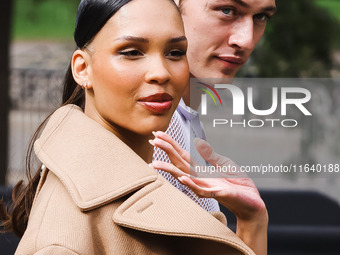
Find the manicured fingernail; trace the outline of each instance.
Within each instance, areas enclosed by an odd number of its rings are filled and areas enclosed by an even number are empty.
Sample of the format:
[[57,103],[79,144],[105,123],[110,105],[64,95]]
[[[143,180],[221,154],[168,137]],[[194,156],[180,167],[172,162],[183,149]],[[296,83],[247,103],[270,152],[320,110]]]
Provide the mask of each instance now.
[[178,180],[182,183],[183,182],[182,177],[178,177]]
[[152,146],[155,146],[154,140],[150,139],[149,142]]
[[153,167],[152,163],[151,162],[150,164],[148,164],[152,169]]
[[152,131],[152,133],[156,138],[156,132],[154,131]]

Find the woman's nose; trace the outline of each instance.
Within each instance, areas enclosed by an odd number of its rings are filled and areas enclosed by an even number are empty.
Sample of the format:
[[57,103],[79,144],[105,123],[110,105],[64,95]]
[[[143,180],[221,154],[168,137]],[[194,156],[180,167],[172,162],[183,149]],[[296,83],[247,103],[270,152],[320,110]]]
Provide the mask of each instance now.
[[148,65],[148,69],[145,75],[145,78],[146,82],[151,83],[159,84],[160,85],[164,84],[171,79],[171,75],[168,69],[168,67],[166,61],[161,57],[155,57],[151,59],[149,64]]

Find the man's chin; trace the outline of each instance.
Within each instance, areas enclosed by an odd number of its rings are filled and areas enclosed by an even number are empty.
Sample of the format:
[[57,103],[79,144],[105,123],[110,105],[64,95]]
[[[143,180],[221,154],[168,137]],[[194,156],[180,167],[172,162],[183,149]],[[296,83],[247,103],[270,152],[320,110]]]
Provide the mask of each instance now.
[[200,77],[193,76],[190,78],[195,78],[199,79],[206,80],[207,83],[209,79],[210,80],[212,81],[216,84],[217,83],[224,83],[226,82],[231,83],[233,80],[235,76],[236,75],[227,75],[222,72],[212,72],[214,73],[210,73],[199,76]]
[[237,69],[231,69],[233,70],[227,69],[222,69],[219,73],[220,76],[217,78],[229,79],[233,79],[236,75],[239,69],[235,70]]
[[191,78],[210,79],[230,79],[232,80],[235,76],[238,70],[232,69],[234,70],[229,69],[213,68],[209,69],[211,70],[207,69],[202,71],[198,71],[195,73],[191,73]]

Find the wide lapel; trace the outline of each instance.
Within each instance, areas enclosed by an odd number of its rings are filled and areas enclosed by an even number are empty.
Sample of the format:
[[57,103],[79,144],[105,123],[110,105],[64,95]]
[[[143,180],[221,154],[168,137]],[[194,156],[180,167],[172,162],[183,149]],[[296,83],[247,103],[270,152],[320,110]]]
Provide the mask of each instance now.
[[245,245],[242,240],[237,237],[231,230],[209,213],[203,209],[188,197],[174,187],[161,176],[159,175],[158,179],[152,183],[139,190],[120,205],[114,213],[113,220],[116,224],[127,227],[143,231],[165,235],[183,236],[206,239],[224,243],[246,254],[254,254],[252,250]]
[[41,136],[35,143],[34,148],[39,159],[45,164],[47,168],[55,174],[65,186],[77,206],[84,211],[88,211],[109,203],[133,191],[137,190],[116,209],[112,220],[119,225],[143,231],[167,235],[194,237],[206,239],[224,243],[239,250],[245,254],[254,254],[231,230],[181,192],[174,187],[148,165],[123,142],[96,122],[86,117],[79,107],[69,105],[59,109],[52,115]]
[[36,141],[34,146],[35,152],[40,160],[61,180],[77,205],[81,210],[86,211],[99,207],[144,186],[157,178],[157,172],[146,164],[143,160],[124,143],[114,135],[99,124],[85,115],[78,106],[68,105],[57,110],[51,117],[40,138]]

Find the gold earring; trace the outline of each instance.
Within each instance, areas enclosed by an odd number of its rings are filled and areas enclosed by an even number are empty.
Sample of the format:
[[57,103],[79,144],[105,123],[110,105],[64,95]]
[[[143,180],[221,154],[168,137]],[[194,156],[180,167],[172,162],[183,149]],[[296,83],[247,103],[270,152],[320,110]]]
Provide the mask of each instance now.
[[86,82],[81,85],[82,89],[85,89],[86,91],[87,87],[87,83]]

